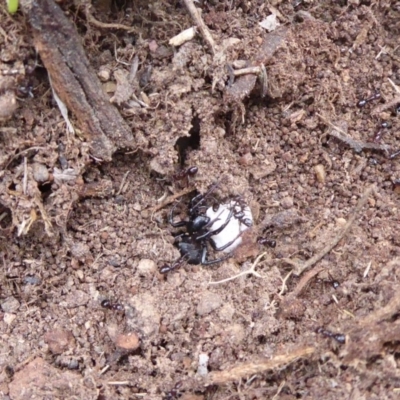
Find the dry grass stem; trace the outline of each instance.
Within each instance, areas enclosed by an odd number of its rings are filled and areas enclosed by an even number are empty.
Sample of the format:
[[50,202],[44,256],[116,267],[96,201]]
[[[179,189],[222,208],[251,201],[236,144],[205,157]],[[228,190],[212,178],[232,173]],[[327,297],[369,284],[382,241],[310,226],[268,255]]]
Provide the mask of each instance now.
[[116,195],[120,195],[121,193],[127,178],[130,172],[130,170],[126,171],[121,181],[121,182],[118,192],[117,191]]
[[213,281],[209,282],[210,285],[214,285],[228,282],[238,278],[246,275],[251,274],[259,278],[263,278],[262,276],[255,271],[256,266],[258,265],[260,261],[267,253],[266,251],[258,256],[250,268],[250,269],[243,271],[238,274],[228,278],[218,281]]
[[293,272],[293,270],[289,272],[282,281],[282,286],[280,291],[278,295],[281,296],[283,295],[286,289],[286,283],[292,274]]

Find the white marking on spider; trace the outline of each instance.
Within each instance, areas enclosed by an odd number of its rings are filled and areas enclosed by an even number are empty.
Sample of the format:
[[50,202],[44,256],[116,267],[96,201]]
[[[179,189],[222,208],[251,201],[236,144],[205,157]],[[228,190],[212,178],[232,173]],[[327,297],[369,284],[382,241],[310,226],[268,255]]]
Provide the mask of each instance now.
[[[253,219],[251,211],[248,205],[233,200],[225,204],[220,204],[218,209],[214,212],[213,207],[207,208],[206,215],[212,220],[216,220],[209,228],[210,231],[218,229],[221,226],[226,222],[232,209],[233,208],[234,214],[230,219],[226,227],[218,234],[211,236],[211,239],[215,242],[216,247],[220,248],[231,242],[234,242],[222,251],[225,253],[233,252],[242,242],[241,234],[245,231],[249,229],[253,222]],[[234,216],[242,212],[242,218],[240,219]],[[243,221],[246,220],[246,225]]]

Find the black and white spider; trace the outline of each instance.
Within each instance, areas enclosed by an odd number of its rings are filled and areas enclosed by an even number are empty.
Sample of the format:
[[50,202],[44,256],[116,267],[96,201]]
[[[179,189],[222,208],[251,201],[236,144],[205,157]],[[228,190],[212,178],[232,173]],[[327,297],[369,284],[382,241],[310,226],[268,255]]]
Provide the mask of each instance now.
[[[180,251],[181,257],[170,265],[166,264],[160,268],[160,273],[164,274],[179,267],[185,262],[192,264],[212,265],[223,261],[231,257],[233,251],[242,241],[241,236],[243,232],[251,227],[253,220],[249,207],[238,197],[224,204],[215,204],[210,207],[207,206],[206,201],[210,194],[214,191],[218,184],[213,184],[210,188],[204,195],[200,194],[192,198],[189,203],[188,210],[188,219],[174,222],[174,213],[178,203],[173,206],[169,214],[169,223],[174,227],[185,227],[186,231],[176,235],[175,240],[175,244]],[[225,252],[224,256],[213,259],[208,259],[208,244],[217,252]]]

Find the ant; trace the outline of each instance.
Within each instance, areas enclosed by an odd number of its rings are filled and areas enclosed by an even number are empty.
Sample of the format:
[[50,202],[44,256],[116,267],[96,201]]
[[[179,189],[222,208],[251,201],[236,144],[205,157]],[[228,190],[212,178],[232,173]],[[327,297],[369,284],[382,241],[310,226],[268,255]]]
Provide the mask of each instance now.
[[381,98],[381,94],[379,93],[375,93],[374,95],[366,99],[363,99],[358,102],[357,105],[358,108],[362,108],[369,102],[380,99]]
[[258,243],[262,245],[267,245],[272,248],[275,248],[276,246],[276,241],[274,240],[263,237],[259,237],[257,240]]
[[320,327],[316,329],[316,333],[319,334],[321,334],[327,337],[329,337],[335,339],[338,343],[343,344],[345,343],[345,335],[343,334],[335,334],[321,327]]
[[379,143],[381,140],[385,132],[385,129],[389,129],[391,126],[389,122],[385,121],[381,123],[380,128],[375,134],[374,137],[369,140],[370,141],[375,143]]
[[390,155],[389,158],[389,159],[393,159],[400,155],[400,150],[397,150],[397,151]]
[[335,280],[329,272],[328,273],[328,279],[326,280],[319,280],[320,282],[325,283],[331,284],[334,289],[337,289],[340,285],[339,281]]
[[180,394],[180,389],[182,386],[182,382],[180,381],[178,381],[175,385],[173,389],[171,391],[167,392],[165,397],[163,397],[163,400],[173,400],[177,399]]
[[196,175],[198,171],[198,167],[196,166],[192,166],[185,169],[181,170],[175,173],[172,177],[173,180],[176,181],[182,181],[184,180],[186,184],[186,186],[188,186],[190,177],[192,177]]
[[114,311],[118,312],[122,312],[124,311],[124,307],[122,304],[118,303],[112,303],[110,300],[106,299],[101,302],[101,306],[104,308]]

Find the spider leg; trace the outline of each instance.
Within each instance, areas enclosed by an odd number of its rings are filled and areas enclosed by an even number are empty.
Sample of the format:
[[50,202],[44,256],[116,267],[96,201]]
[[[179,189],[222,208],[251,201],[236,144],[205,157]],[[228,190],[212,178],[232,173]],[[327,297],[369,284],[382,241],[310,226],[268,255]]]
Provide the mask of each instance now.
[[171,209],[169,215],[168,221],[171,226],[176,227],[180,227],[185,226],[187,225],[187,221],[181,220],[183,221],[174,222],[173,220],[174,216],[174,212],[179,202],[176,202]]
[[[230,209],[230,212],[225,222],[218,228],[214,230],[209,231],[204,234],[197,237],[196,236],[196,240],[200,240],[207,239],[214,235],[216,235],[222,232],[226,227],[229,223],[233,215],[233,209]],[[206,228],[213,225],[215,222],[219,220],[219,216],[213,220],[212,220],[203,228]]]
[[201,264],[204,265],[211,265],[219,263],[229,258],[234,254],[231,253],[227,254],[226,256],[211,260],[207,260],[206,258],[207,254],[207,249],[205,246],[203,250]]
[[189,204],[189,213],[192,214],[204,201],[217,187],[219,184],[218,180],[217,182],[213,184],[205,194],[200,194],[196,196],[193,198],[192,199]]
[[211,239],[210,244],[215,251],[222,251],[226,249],[236,242],[236,240],[240,238],[240,237],[243,233],[243,231],[242,231],[232,240],[224,245],[220,247],[217,247],[214,241],[212,241]]

